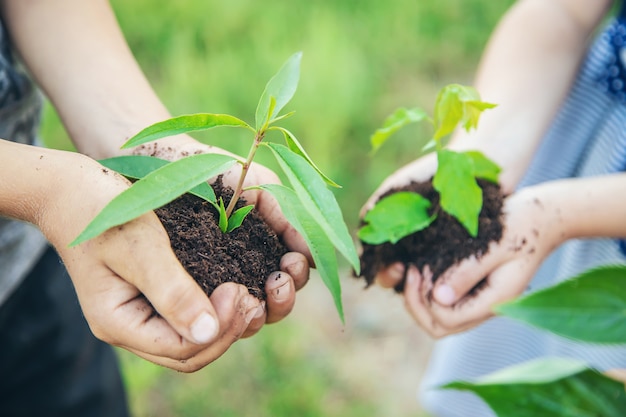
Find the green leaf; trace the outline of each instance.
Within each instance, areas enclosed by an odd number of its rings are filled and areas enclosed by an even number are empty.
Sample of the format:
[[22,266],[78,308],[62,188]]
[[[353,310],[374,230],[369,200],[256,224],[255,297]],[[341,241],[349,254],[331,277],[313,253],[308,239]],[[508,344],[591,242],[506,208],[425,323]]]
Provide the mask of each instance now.
[[377,129],[371,137],[370,140],[372,148],[372,153],[376,152],[392,135],[403,127],[410,124],[419,122],[428,117],[425,112],[418,108],[407,109],[405,108],[399,108],[392,114],[386,118],[381,128]]
[[623,416],[626,409],[626,394],[623,383],[614,380],[586,367],[584,363],[569,359],[543,358],[501,370],[481,378],[475,382],[453,382],[441,387],[447,389],[455,389],[473,392],[482,398],[499,417],[614,417]]
[[227,228],[226,233],[230,232],[241,226],[242,223],[246,217],[254,207],[254,205],[249,205],[240,208],[233,212],[228,220],[228,224]]
[[283,145],[272,143],[265,143],[273,152],[279,164],[289,180],[300,202],[300,206],[309,212],[324,231],[330,240],[344,257],[346,258],[357,273],[360,269],[360,263],[354,243],[345,223],[342,213],[333,193],[328,189],[323,179],[318,173],[304,158]]
[[[115,171],[128,178],[137,179],[141,179],[153,171],[171,162],[155,157],[139,155],[129,155],[127,156],[119,156],[97,161],[104,166]],[[202,198],[215,205],[217,201],[213,188],[207,183],[203,182],[187,192]]]
[[488,158],[482,153],[478,151],[466,151],[465,154],[470,157],[473,163],[474,167],[474,176],[477,178],[481,178],[494,183],[498,183],[499,173],[501,172],[501,168],[494,162]]
[[226,208],[222,197],[220,197],[219,202],[219,204],[217,205],[219,217],[218,218],[218,224],[220,229],[223,233],[227,232],[229,220],[226,212]]
[[404,237],[428,227],[436,217],[428,215],[428,209],[431,205],[430,201],[417,193],[400,191],[392,194],[378,201],[374,207],[365,215],[364,220],[367,224],[359,230],[358,235],[361,240],[369,244],[375,245],[387,242],[394,244]]
[[591,269],[569,280],[495,307],[495,312],[566,337],[586,342],[610,344],[626,344],[626,265],[613,265]]
[[233,127],[243,127],[253,130],[247,123],[231,115],[220,114],[198,113],[199,114],[184,115],[172,118],[159,122],[147,127],[128,140],[122,147],[122,149],[129,148],[165,137],[170,136],[197,131],[205,130],[220,126]]
[[200,154],[184,158],[168,164],[152,172],[132,185],[117,196],[106,205],[70,245],[75,246],[99,235],[112,227],[123,224],[149,211],[162,206],[172,201],[192,188],[227,170],[237,162],[233,157],[219,154]]
[[310,249],[316,267],[324,283],[330,291],[342,323],[345,323],[341,294],[341,288],[338,270],[338,265],[333,243],[318,223],[316,218],[307,210],[302,209],[300,200],[294,191],[282,185],[274,184],[268,184],[255,187],[269,192],[277,200],[286,219],[302,236]]
[[[299,81],[300,71],[300,64],[302,56],[302,52],[297,52],[288,59],[274,76],[270,79],[265,88],[258,103],[255,115],[256,127],[257,131],[261,130],[269,121],[275,118],[282,109],[291,99],[295,93]],[[272,96],[275,100],[275,104],[272,108]]]
[[304,158],[318,173],[324,180],[327,184],[333,187],[338,188],[342,187],[336,183],[327,176],[319,169],[306,152],[296,137],[288,130],[284,128],[280,127],[273,127],[272,129],[278,130],[282,132],[285,138],[287,145],[290,150]]
[[440,195],[440,204],[445,211],[455,217],[466,229],[472,237],[476,237],[478,233],[478,219],[482,206],[482,190],[476,182],[474,175],[474,166],[471,159],[468,155],[447,150],[439,150],[437,154],[438,162],[438,168],[433,180],[433,185]]
[[463,86],[458,84],[450,84],[441,89],[436,100],[434,116],[435,131],[434,138],[438,140],[443,137],[448,135],[454,131],[459,123],[468,131],[472,128],[477,127],[480,115],[485,110],[496,106],[493,104],[480,101],[479,93],[472,87]]

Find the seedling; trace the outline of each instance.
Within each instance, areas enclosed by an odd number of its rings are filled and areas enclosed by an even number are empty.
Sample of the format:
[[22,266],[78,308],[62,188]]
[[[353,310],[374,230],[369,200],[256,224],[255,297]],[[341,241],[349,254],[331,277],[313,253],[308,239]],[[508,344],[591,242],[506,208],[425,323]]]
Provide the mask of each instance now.
[[[481,112],[496,105],[480,101],[479,93],[474,88],[453,84],[443,88],[439,93],[435,104],[434,119],[430,119],[423,110],[416,108],[410,109],[400,108],[387,118],[382,126],[371,137],[372,152],[376,152],[392,135],[404,126],[426,120],[433,124],[435,131],[433,137],[421,150],[422,154],[436,151],[438,166],[433,178],[433,186],[440,196],[440,204],[442,209],[457,219],[473,238],[478,235],[478,220],[482,205],[482,190],[475,179],[480,178],[497,183],[500,168],[479,151],[456,152],[445,148],[446,140],[459,124],[467,131],[476,128]],[[364,217],[365,225],[359,230],[358,235],[363,242],[374,245],[390,242],[394,244],[404,237],[426,228],[436,219],[436,214],[429,214],[430,201],[417,193],[403,191],[394,193],[380,200],[376,204]]]
[[[338,203],[327,185],[339,187],[318,169],[294,134],[274,123],[291,116],[294,112],[278,115],[284,106],[291,100],[297,88],[302,53],[298,52],[291,56],[267,84],[257,105],[254,127],[239,118],[225,114],[202,113],[179,116],[156,123],[142,130],[124,144],[121,148],[130,148],[168,136],[220,127],[233,127],[247,129],[254,135],[246,160],[219,154],[202,154],[189,156],[173,162],[145,156],[124,156],[101,161],[102,164],[126,176],[137,180],[134,184],[111,201],[91,222],[70,245],[77,245],[99,235],[110,228],[127,222],[147,212],[163,206],[187,192],[200,196],[216,208],[219,214],[219,224],[222,231],[227,233],[239,227],[253,206],[248,206],[234,210],[237,201],[245,190],[258,189],[268,192],[276,198],[285,217],[305,239],[321,277],[331,293],[342,322],[343,314],[336,248],[357,271],[360,266],[358,256]],[[243,184],[257,151],[262,146],[268,148],[275,157],[292,187],[275,184],[262,184],[245,188]],[[228,170],[237,163],[242,167],[232,198],[227,204],[221,198],[217,201],[215,193],[206,181]],[[264,141],[271,131],[281,132],[286,145]]]

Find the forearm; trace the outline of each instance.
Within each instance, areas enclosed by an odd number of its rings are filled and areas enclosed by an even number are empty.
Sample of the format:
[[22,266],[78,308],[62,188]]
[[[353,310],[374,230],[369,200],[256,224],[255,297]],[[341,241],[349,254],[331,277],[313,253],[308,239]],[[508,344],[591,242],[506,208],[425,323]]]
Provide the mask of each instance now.
[[16,46],[28,68],[57,110],[71,138],[79,150],[95,158],[109,157],[119,152],[119,147],[128,138],[146,126],[169,117],[169,113],[153,91],[130,51],[107,0],[2,0],[2,12]]
[[618,173],[604,176],[558,180],[544,183],[527,189],[533,199],[541,210],[545,210],[549,220],[546,225],[557,245],[569,239],[605,237],[610,238],[626,238],[626,223],[625,219],[626,207],[626,173]]
[[454,139],[452,147],[464,149],[481,149],[503,167],[501,182],[506,192],[512,192],[524,172],[538,144],[571,86],[587,47],[591,35],[609,8],[611,1],[607,0],[589,2],[585,0],[521,0],[503,18],[491,38],[482,58],[476,76],[475,85],[481,94],[483,100],[498,104],[497,108],[484,112],[477,130],[469,134],[460,132]]

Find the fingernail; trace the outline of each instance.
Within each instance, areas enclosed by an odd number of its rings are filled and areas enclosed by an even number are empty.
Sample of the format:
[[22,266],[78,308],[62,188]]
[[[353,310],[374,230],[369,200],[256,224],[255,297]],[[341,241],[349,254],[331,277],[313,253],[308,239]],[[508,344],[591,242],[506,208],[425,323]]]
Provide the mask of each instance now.
[[288,280],[286,283],[272,291],[272,296],[275,301],[279,302],[283,302],[288,300],[291,292],[290,291],[290,283]]
[[216,319],[204,311],[193,323],[190,328],[191,334],[196,344],[205,344],[209,342],[214,339],[217,334],[218,330],[218,325]]
[[449,286],[445,284],[440,284],[442,285],[437,285],[433,291],[434,300],[443,305],[449,306],[453,304],[456,300],[456,296],[454,290]]

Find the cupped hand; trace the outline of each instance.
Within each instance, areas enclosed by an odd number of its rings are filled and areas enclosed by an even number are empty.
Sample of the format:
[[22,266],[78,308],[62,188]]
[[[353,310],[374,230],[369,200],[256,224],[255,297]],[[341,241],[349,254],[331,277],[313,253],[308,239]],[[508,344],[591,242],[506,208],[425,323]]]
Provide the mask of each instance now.
[[556,246],[564,240],[564,233],[560,225],[558,209],[552,206],[542,193],[537,191],[541,187],[529,187],[511,195],[504,201],[504,225],[503,236],[499,242],[490,244],[488,252],[479,258],[474,257],[468,258],[453,266],[441,275],[433,286],[432,275],[427,267],[421,272],[414,267],[409,268],[404,293],[406,308],[417,322],[434,337],[441,337],[466,330],[479,324],[493,316],[492,309],[494,305],[510,300],[520,295],[526,288],[542,262]]
[[[245,332],[244,337],[250,336],[258,331],[264,322],[271,323],[279,321],[290,313],[295,303],[295,292],[305,285],[309,277],[309,266],[313,265],[312,256],[303,238],[284,217],[276,200],[269,193],[256,189],[244,191],[243,196],[249,204],[254,204],[260,215],[286,244],[290,252],[284,255],[280,263],[281,271],[277,271],[268,278],[266,285],[267,300],[266,313],[263,317],[254,320]],[[185,134],[142,145],[136,148],[133,153],[153,156],[172,161],[186,156],[203,153],[217,153],[236,156],[224,150],[201,143]],[[246,176],[244,187],[252,186],[261,184],[280,183],[279,179],[275,173],[262,165],[253,163]],[[224,184],[234,188],[237,183],[242,166],[238,164],[224,174],[223,180]]]
[[85,317],[94,335],[107,343],[125,348],[148,360],[180,371],[191,372],[199,369],[221,356],[236,340],[257,330],[267,318],[273,320],[289,311],[293,302],[294,280],[287,271],[303,275],[296,267],[303,263],[299,257],[284,266],[279,278],[268,282],[268,303],[276,307],[277,313],[266,313],[264,306],[241,285],[230,283],[219,286],[209,299],[180,263],[171,248],[167,233],[154,213],[150,212],[123,225],[111,229],[97,237],[74,247],[67,246],[110,200],[129,186],[127,179],[105,169],[94,161],[78,154],[46,150],[40,161],[42,171],[59,180],[54,188],[43,197],[35,222],[58,251],[72,279]]

